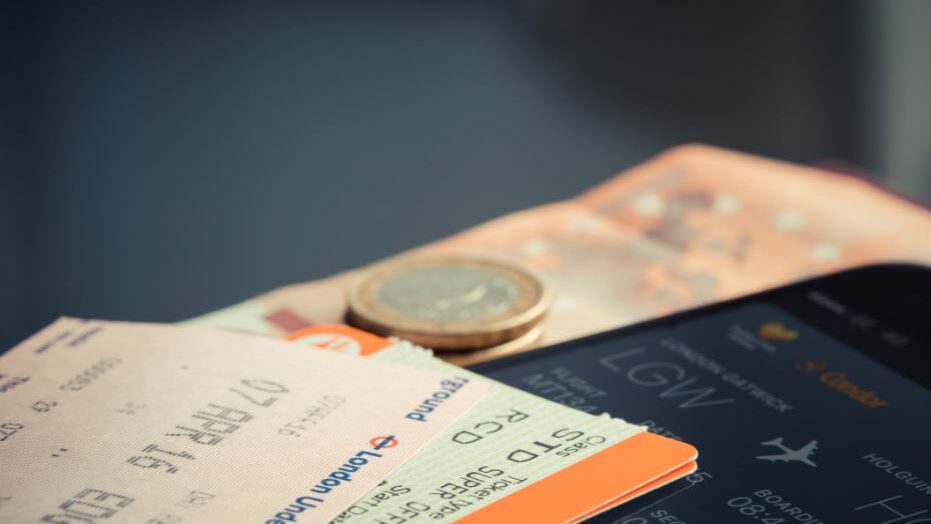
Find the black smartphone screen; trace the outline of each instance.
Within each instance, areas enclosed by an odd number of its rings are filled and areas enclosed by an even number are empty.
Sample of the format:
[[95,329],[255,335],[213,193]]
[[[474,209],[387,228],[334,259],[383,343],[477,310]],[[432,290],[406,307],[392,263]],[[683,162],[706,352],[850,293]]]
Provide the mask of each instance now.
[[653,432],[689,442],[699,448],[699,472],[596,518],[591,521],[634,524],[729,522],[765,524],[814,523],[931,523],[931,275],[931,270],[908,265],[885,265],[862,268],[588,337],[473,368],[477,372],[540,396],[593,413],[606,413],[647,427]]

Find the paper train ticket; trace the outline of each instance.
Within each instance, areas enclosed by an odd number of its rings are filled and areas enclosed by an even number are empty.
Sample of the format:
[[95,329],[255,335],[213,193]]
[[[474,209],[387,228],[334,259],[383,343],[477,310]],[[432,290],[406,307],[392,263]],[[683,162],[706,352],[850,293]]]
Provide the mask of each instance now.
[[[331,524],[413,524],[417,522],[467,522],[475,524],[505,522],[571,523],[592,516],[696,471],[697,451],[691,445],[647,432],[646,428],[605,416],[597,416],[550,401],[462,369],[457,372],[474,381],[494,384],[492,391],[471,410],[380,484],[339,514]],[[458,368],[433,357],[430,352],[403,341],[391,341],[342,325],[319,325],[298,330],[289,337],[297,346],[359,354],[375,360],[435,371],[452,371]]]
[[119,522],[166,524],[213,522],[326,522],[373,487],[486,395],[489,385],[460,377],[327,352],[297,351],[286,342],[199,328],[61,319],[0,357],[0,522],[43,522],[57,524]]

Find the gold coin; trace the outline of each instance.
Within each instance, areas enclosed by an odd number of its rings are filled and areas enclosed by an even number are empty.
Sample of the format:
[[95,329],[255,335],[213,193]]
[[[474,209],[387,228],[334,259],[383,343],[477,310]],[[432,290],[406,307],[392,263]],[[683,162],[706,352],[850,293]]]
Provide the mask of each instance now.
[[437,355],[445,361],[458,366],[465,367],[503,357],[525,352],[535,348],[543,333],[543,325],[539,324],[520,337],[502,344],[488,348],[456,352],[447,352]]
[[550,301],[548,289],[541,280],[527,270],[513,264],[492,259],[468,256],[421,256],[401,257],[377,264],[364,271],[350,284],[347,318],[352,325],[385,336],[396,336],[438,351],[469,350],[497,345],[523,336],[541,321]]

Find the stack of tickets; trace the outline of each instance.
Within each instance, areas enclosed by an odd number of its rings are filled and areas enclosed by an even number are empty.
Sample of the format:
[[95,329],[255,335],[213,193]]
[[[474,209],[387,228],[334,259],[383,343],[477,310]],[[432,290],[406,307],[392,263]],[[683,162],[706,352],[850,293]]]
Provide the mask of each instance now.
[[80,320],[63,317],[0,357],[0,509],[0,521],[64,523],[134,522],[165,524],[196,522],[262,522],[266,523],[454,521],[471,522],[577,522],[695,471],[696,450],[687,444],[645,432],[643,428],[605,416],[595,416],[533,396],[435,359],[429,352],[405,342],[387,340],[343,326],[322,325],[299,331],[290,342],[199,327]]

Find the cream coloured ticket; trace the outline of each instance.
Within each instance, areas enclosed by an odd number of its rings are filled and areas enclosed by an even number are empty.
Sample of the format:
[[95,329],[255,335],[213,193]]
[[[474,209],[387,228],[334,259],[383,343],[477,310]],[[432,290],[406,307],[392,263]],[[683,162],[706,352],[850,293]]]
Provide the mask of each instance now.
[[193,327],[77,320],[64,317],[0,357],[0,522],[45,522],[54,524],[128,522],[167,524],[198,522],[326,522],[376,485],[486,395],[490,386],[454,372],[435,372],[329,352],[297,351],[287,342]]

